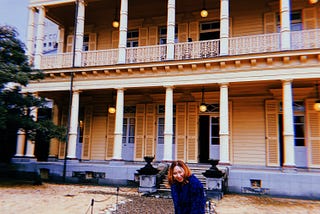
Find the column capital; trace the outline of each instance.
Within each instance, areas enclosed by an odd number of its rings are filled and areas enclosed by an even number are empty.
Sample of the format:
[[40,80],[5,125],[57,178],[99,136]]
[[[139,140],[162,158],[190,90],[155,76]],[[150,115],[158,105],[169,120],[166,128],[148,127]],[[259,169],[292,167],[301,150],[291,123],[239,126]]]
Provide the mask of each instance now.
[[229,82],[223,82],[219,83],[220,87],[228,87],[229,86]]
[[165,88],[169,88],[174,89],[174,85],[172,84],[164,84],[163,87]]
[[83,91],[82,90],[76,89],[72,91],[74,95],[75,94],[79,94]]
[[32,6],[29,6],[28,9],[29,11],[36,12],[37,10],[37,8]]
[[41,6],[38,6],[37,5],[36,10],[44,10],[45,8],[45,6],[43,5],[39,5]]
[[281,79],[282,83],[290,83],[294,80],[292,79],[282,79],[282,81]]

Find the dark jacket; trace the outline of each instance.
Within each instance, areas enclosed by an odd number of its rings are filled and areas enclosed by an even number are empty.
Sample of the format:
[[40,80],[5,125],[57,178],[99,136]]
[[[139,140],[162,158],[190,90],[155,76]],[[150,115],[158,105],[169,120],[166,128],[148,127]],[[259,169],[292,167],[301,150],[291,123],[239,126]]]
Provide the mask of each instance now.
[[205,212],[205,206],[206,202],[203,185],[202,184],[194,175],[191,175],[188,179],[188,183],[185,184],[175,183],[171,185],[171,193],[174,205],[175,210],[175,214],[204,214]]

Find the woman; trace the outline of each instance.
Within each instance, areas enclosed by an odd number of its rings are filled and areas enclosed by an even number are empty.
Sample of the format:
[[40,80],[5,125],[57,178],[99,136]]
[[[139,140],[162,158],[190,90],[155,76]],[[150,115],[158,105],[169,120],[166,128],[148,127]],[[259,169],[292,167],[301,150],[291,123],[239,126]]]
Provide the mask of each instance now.
[[182,161],[178,160],[179,161],[173,161],[169,169],[168,174],[168,181],[171,188],[171,193],[174,205],[175,214],[205,214],[205,206],[206,202],[205,198],[204,189],[202,184],[191,172],[188,166]]

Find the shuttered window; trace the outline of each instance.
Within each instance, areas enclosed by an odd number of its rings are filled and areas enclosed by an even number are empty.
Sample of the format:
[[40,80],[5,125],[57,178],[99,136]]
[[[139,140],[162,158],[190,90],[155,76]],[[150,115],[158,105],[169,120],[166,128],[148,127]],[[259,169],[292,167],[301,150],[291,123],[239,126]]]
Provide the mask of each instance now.
[[156,112],[154,104],[137,104],[136,109],[136,117],[135,122],[136,120],[135,131],[135,150],[134,154],[135,160],[143,160],[144,156],[155,156],[155,112]]
[[306,113],[307,129],[308,137],[307,135],[308,158],[309,164],[308,162],[309,167],[315,167],[319,168],[320,166],[320,113],[314,110],[313,106],[315,102],[315,99],[308,99],[306,102]]
[[278,111],[279,113],[278,106],[278,101],[276,100],[266,100],[265,105],[265,109],[266,129],[266,136],[267,156],[267,165],[270,166],[279,166],[279,145],[278,141],[279,139],[278,118]]
[[82,148],[82,159],[90,159],[90,152],[91,136],[92,128],[91,130],[92,124],[93,108],[92,106],[88,106],[85,110],[84,121],[84,130]]

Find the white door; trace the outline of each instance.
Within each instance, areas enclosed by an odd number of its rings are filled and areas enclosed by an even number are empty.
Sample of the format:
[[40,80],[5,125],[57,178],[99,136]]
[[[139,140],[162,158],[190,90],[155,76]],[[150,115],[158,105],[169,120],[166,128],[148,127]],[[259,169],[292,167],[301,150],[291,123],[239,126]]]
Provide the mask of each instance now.
[[133,161],[134,157],[134,148],[135,130],[135,118],[133,117],[125,117],[123,120],[123,129],[122,148],[122,158],[127,161]]
[[220,146],[219,125],[219,116],[211,116],[210,119],[210,155],[209,153],[210,159],[220,160]]
[[294,128],[295,152],[295,163],[297,167],[307,167],[307,149],[305,145],[305,119],[304,115],[300,114],[301,115],[295,115],[294,118]]

